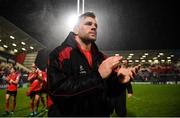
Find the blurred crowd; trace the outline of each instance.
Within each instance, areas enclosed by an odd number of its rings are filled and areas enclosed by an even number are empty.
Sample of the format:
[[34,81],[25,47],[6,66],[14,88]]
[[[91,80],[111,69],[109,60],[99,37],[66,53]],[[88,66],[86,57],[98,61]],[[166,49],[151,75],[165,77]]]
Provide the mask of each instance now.
[[180,67],[175,64],[155,64],[151,65],[149,64],[145,64],[147,65],[142,65],[141,68],[138,73],[134,81],[139,82],[137,81],[144,82],[152,82],[154,84],[165,84],[169,81],[177,83],[179,80],[180,82]]
[[[136,76],[136,78],[132,81],[139,82],[152,82],[154,84],[165,84],[169,81],[172,81],[176,83],[179,81],[180,81],[180,67],[175,64],[154,64],[152,65],[148,64],[145,64],[141,65],[141,68]],[[0,88],[6,88],[7,85],[5,79],[8,74],[9,74],[10,70],[9,70],[13,65],[12,63],[2,62],[0,62]],[[17,67],[17,71],[22,74],[19,82],[19,87],[22,87],[24,83],[26,83],[28,82],[27,77],[28,77],[28,73],[25,69],[24,71],[21,67],[21,69]]]

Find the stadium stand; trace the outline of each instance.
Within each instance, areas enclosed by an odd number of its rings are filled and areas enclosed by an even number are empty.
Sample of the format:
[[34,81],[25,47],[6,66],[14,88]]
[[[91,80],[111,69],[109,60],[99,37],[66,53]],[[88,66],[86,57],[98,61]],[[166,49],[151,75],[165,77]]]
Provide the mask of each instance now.
[[153,84],[180,84],[180,50],[132,50],[128,51],[105,51],[104,53],[110,56],[112,55],[119,54],[123,56],[123,60],[128,60],[129,64],[129,66],[133,66],[139,64],[141,64],[141,68],[137,75],[133,81],[136,82],[149,82]]
[[15,65],[20,73],[21,73],[21,79],[19,85],[21,88],[22,84],[27,82],[27,73],[30,72],[30,65],[35,62],[36,57],[39,51],[45,48],[45,46],[40,43],[29,35],[13,24],[9,21],[5,19],[6,18],[0,16],[0,88],[4,88],[6,87],[6,83],[5,78],[7,75],[11,66]]

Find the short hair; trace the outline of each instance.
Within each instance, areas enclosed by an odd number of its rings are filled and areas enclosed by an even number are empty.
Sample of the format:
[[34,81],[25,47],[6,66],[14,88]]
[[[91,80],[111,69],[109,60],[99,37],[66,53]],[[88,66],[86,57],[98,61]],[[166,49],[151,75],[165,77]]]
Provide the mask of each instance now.
[[96,17],[94,13],[92,12],[86,12],[82,14],[79,16],[79,20],[80,19],[84,17],[90,17],[95,18]]
[[77,24],[79,24],[80,20],[87,17],[90,17],[95,19],[96,17],[94,13],[92,12],[86,12],[82,14],[78,17],[78,21]]
[[9,69],[12,69],[13,68],[16,72],[17,70],[18,69],[14,66],[13,66]]
[[36,64],[34,63],[32,63],[31,67],[33,68],[37,68]]

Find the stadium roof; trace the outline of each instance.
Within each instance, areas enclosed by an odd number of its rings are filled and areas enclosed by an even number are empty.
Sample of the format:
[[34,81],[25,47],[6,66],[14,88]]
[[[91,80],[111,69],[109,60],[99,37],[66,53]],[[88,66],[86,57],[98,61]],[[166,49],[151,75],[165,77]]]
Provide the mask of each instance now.
[[7,53],[15,55],[19,53],[25,52],[26,53],[35,52],[40,50],[46,47],[40,43],[32,37],[22,30],[4,18],[5,17],[0,16],[0,51],[3,51]]

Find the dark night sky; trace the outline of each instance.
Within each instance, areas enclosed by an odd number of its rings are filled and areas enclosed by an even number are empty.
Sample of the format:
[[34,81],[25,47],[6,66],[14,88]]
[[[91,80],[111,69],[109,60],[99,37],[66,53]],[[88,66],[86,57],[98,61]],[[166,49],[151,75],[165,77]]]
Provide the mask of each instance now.
[[[107,0],[85,0],[85,11],[92,11],[96,13],[98,20],[98,36],[97,43],[101,50],[130,50],[157,49],[179,49],[178,40],[177,42],[178,37],[177,26],[180,22],[176,20],[179,14],[177,12],[177,3],[172,0]],[[10,21],[50,49],[54,48],[62,42],[69,32],[64,24],[67,18],[68,14],[72,13],[76,13],[76,0],[0,0],[0,15],[3,16]]]

